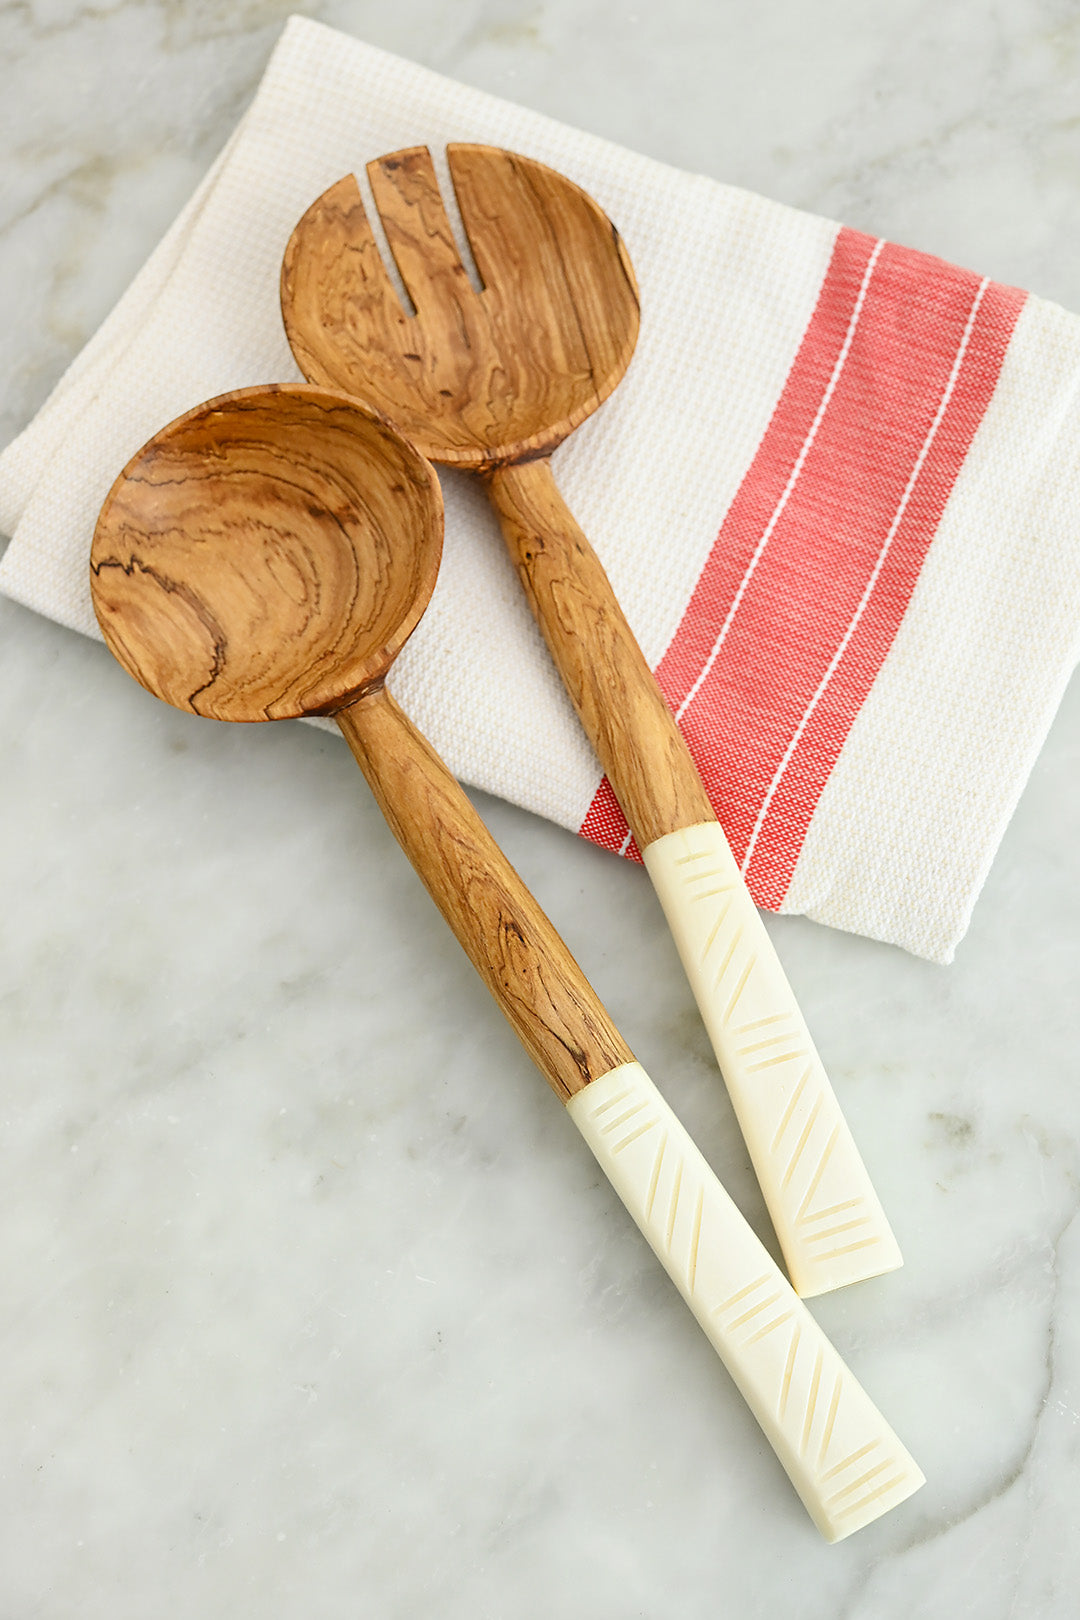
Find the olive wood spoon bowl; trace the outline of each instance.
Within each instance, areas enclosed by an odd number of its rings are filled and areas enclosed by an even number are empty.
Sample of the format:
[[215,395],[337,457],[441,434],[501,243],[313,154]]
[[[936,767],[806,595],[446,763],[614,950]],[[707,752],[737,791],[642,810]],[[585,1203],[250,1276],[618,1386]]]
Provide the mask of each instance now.
[[93,603],[106,641],[124,667],[150,691],[181,709],[231,722],[332,714],[347,740],[390,826],[499,1005],[574,1121],[731,1372],[823,1534],[837,1540],[900,1502],[923,1482],[919,1470],[824,1337],[631,1053],[558,934],[495,844],[455,779],[388,693],[384,681],[393,660],[419,621],[435,583],[442,543],[442,505],[435,473],[417,452],[357,401],[304,386],[245,390],[204,404],[161,431],[131,460],[105,500],[92,544]]
[[610,220],[579,187],[537,162],[489,146],[450,145],[448,159],[466,233],[484,289],[476,293],[458,255],[428,150],[420,146],[382,157],[367,170],[392,254],[416,313],[405,311],[381,259],[354,175],[345,176],[310,207],[293,232],[284,256],[280,297],[288,340],[307,379],[365,398],[431,459],[482,475],[525,590],[573,702],[629,823],[665,910],[735,1107],[795,1288],[805,1296],[896,1268],[902,1257],[799,1009],[679,730],[612,591],[600,562],[558,494],[549,455],[615,388],[630,361],[639,328],[638,294],[630,260]]

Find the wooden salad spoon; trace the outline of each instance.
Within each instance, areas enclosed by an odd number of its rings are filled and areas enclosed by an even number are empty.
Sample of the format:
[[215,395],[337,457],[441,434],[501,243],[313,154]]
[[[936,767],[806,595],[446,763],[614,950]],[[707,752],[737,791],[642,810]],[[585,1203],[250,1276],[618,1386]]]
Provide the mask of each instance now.
[[459,785],[383,684],[394,659],[420,619],[435,582],[442,545],[442,506],[436,477],[418,452],[354,399],[300,385],[245,390],[205,403],[162,430],[131,459],[104,502],[92,544],[91,581],[95,609],[106,641],[123,666],[155,695],[184,710],[233,722],[331,714],[341,728],[391,828],[499,1005],[573,1120],[730,1371],[824,1536],[837,1540],[896,1505],[922,1484],[921,1473],[809,1315],[626,1045],[560,937],[492,839]]
[[341,179],[308,209],[287,243],[281,279],[282,312],[293,354],[308,380],[365,398],[433,461],[473,470],[484,479],[526,594],[581,720],[626,816],[667,916],[720,1064],[796,1289],[804,1297],[896,1268],[902,1257],[789,985],[680,732],[612,591],[603,567],[559,495],[551,472],[550,454],[615,388],[630,361],[639,328],[638,294],[630,260],[611,222],[583,190],[540,163],[486,145],[452,144],[446,151],[461,216],[484,290],[475,291],[458,254],[427,147],[412,148],[379,158],[367,170],[386,237],[415,312],[404,310],[379,253],[354,175]]

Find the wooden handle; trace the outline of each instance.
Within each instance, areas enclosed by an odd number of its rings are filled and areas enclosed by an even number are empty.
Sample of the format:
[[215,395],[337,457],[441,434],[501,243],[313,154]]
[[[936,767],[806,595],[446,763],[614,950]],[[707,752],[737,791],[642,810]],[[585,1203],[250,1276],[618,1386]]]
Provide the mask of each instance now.
[[565,945],[495,844],[455,779],[383,687],[377,688],[335,716],[395,835],[516,1032],[570,1113],[600,1164],[725,1363],[819,1528],[830,1541],[841,1538],[895,1506],[923,1482],[920,1471],[797,1299],[676,1118],[629,1052]]
[[669,833],[716,817],[682,735],[618,603],[602,565],[559,494],[547,458],[502,467],[487,478],[489,492],[531,606],[573,702],[640,848]]
[[890,1270],[902,1263],[901,1255],[769,940],[725,840],[691,756],[621,609],[601,564],[559,495],[546,459],[503,467],[488,478],[490,493],[527,596],[589,738],[597,751],[664,906],[742,1128],[796,1287],[808,1295]]
[[453,775],[382,686],[334,715],[394,834],[475,967],[553,1090],[565,1102],[595,1079],[633,1058],[569,950],[492,838]]

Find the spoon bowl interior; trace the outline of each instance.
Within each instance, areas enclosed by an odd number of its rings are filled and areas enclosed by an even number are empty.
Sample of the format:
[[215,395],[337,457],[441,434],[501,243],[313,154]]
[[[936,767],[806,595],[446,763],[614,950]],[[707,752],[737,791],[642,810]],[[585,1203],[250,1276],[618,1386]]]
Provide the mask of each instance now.
[[442,502],[434,472],[414,448],[359,402],[307,386],[252,388],[209,401],[162,429],[133,457],[110,491],[98,519],[90,557],[93,603],[105,640],[122,665],[151,692],[177,707],[221,720],[252,721],[333,713],[379,682],[421,617],[435,583],[442,546]]

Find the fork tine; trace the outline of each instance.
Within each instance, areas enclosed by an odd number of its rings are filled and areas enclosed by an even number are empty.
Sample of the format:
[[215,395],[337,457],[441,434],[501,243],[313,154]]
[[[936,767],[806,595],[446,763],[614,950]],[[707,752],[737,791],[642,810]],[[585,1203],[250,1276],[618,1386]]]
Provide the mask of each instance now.
[[456,303],[474,291],[461,261],[443,203],[428,147],[420,146],[388,154],[368,164],[367,171],[392,254],[406,288],[418,312],[431,305],[449,300]]
[[465,232],[484,285],[510,291],[528,281],[535,297],[536,284],[576,291],[581,270],[564,251],[566,244],[601,236],[606,244],[613,230],[596,203],[571,182],[539,163],[499,148],[474,143],[449,143],[447,156]]
[[[350,379],[340,348],[341,332],[386,331],[408,318],[384,264],[366,214],[355,176],[351,172],[322,194],[304,214],[291,235],[283,260],[281,276],[281,308],[289,342],[308,380],[327,386],[347,387]],[[344,261],[349,265],[349,276],[339,274]]]
[[[449,143],[447,157],[466,235],[484,287],[518,287],[523,277],[522,253],[543,251],[544,239],[551,229],[538,214],[538,199],[525,188],[514,155],[501,149],[468,143]],[[518,221],[526,220],[525,243]]]
[[569,346],[562,358],[567,367],[577,365],[590,354],[604,366],[611,346],[609,331],[618,331],[618,348],[630,333],[630,348],[637,330],[637,287],[629,258],[612,224],[595,201],[570,180],[536,161],[498,148],[473,143],[449,143],[447,156],[465,232],[485,287],[513,300],[526,285],[531,309],[543,309],[548,331],[558,331]]
[[507,317],[520,335],[523,326],[515,311],[529,309],[533,330],[544,335],[534,361],[546,374],[601,386],[603,398],[624,370],[634,346],[638,327],[638,291],[629,259],[616,231],[597,203],[570,180],[532,159],[484,145],[452,142],[446,152],[464,227],[485,288],[493,323],[499,327]]

